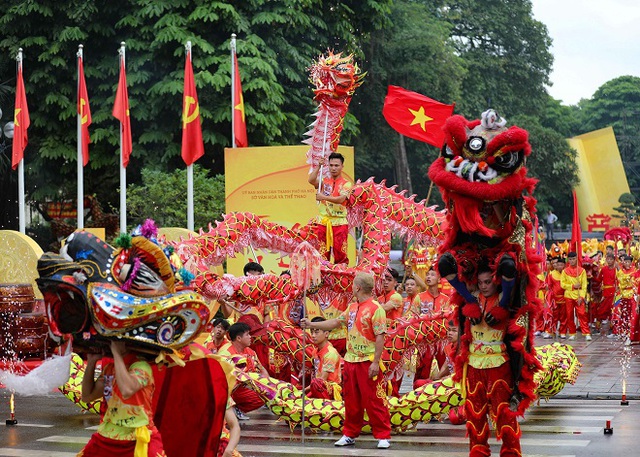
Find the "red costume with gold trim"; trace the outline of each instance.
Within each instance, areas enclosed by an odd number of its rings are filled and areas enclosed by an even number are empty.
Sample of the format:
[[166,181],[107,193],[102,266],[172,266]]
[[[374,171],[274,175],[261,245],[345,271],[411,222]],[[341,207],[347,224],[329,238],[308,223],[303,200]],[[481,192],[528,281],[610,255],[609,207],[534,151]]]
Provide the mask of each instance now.
[[[504,307],[494,311],[500,316],[495,316],[504,326],[504,349],[508,362],[496,367],[484,369],[469,368],[474,356],[470,350],[474,340],[471,320],[485,319],[479,306],[460,306],[457,315],[461,328],[461,342],[456,361],[455,379],[460,381],[466,376],[468,386],[484,386],[480,391],[468,393],[475,414],[469,414],[467,427],[470,437],[470,456],[490,455],[484,439],[488,438],[485,413],[496,413],[500,408],[498,434],[503,440],[501,455],[519,455],[519,430],[506,431],[517,415],[521,415],[535,398],[533,376],[540,368],[533,346],[533,321],[540,310],[537,278],[542,260],[537,253],[534,235],[535,200],[531,195],[537,180],[528,177],[524,163],[531,150],[526,131],[514,126],[506,129],[506,122],[491,109],[482,114],[482,120],[468,121],[461,116],[451,116],[444,125],[445,141],[441,155],[429,168],[429,177],[440,189],[447,211],[447,237],[440,249],[439,271],[442,277],[455,273],[459,285],[475,284],[479,265],[487,263],[494,272],[499,266],[510,264],[515,279],[511,285],[513,289]],[[457,294],[452,299],[457,305],[465,301]],[[500,400],[494,407],[493,399]]]

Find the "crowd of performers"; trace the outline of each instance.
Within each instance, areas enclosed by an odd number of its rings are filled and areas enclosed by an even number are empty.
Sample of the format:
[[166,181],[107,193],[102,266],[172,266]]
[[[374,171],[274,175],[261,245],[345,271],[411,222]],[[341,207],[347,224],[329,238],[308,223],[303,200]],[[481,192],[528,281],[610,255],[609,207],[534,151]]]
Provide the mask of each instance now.
[[640,273],[636,262],[625,248],[615,252],[615,245],[607,245],[604,252],[599,250],[591,255],[586,255],[580,260],[576,252],[568,252],[565,256],[561,247],[555,244],[549,250],[545,269],[540,277],[540,297],[544,304],[544,312],[536,323],[536,334],[546,338],[576,340],[578,329],[587,342],[592,340],[592,332],[605,335],[609,338],[620,338],[628,345],[640,341],[640,328],[638,308],[638,296],[640,292]]

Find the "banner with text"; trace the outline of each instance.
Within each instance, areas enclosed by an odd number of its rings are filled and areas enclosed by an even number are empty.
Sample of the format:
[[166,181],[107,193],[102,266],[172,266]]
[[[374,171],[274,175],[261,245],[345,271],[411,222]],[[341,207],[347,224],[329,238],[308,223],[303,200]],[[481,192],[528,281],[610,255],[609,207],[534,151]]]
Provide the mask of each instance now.
[[[315,189],[308,182],[309,166],[306,162],[307,145],[299,146],[280,146],[225,149],[225,182],[226,212],[251,212],[272,222],[291,228],[297,224],[305,225],[319,213],[315,198]],[[227,272],[241,277],[243,266],[250,261],[256,261],[262,265],[267,273],[279,274],[284,270],[289,269],[289,258],[255,249],[255,256],[249,247],[245,255],[238,254],[236,258],[229,258],[227,262]],[[354,180],[354,154],[353,147],[339,146],[338,150],[345,158],[343,174],[349,180]],[[351,265],[355,265],[355,240],[349,239],[349,257]]]

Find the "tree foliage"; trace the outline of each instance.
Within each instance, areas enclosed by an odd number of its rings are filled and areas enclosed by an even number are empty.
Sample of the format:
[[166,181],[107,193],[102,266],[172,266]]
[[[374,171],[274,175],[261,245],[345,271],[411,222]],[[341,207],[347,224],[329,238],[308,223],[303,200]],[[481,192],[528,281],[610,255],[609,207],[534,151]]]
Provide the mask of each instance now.
[[[186,186],[186,169],[176,169],[170,172],[165,172],[144,168],[142,172],[141,184],[129,185],[127,192],[128,211],[130,218],[128,222],[134,226],[141,224],[148,218],[153,218],[160,227],[186,227],[187,223]],[[208,171],[195,163],[193,167],[194,183],[194,209],[194,226],[196,230],[201,227],[206,229],[208,224],[216,220],[220,220],[225,208],[225,197],[224,178],[221,174],[210,178]]]
[[[384,23],[390,0],[345,1],[299,0],[271,1],[267,0],[231,1],[192,0],[41,0],[26,0],[14,3],[0,12],[0,24],[4,32],[0,42],[0,56],[14,56],[20,46],[24,49],[25,82],[32,120],[25,162],[29,196],[40,199],[56,194],[75,195],[76,169],[76,55],[78,44],[84,44],[85,71],[93,120],[90,164],[85,170],[86,193],[96,193],[102,201],[117,201],[118,163],[118,125],[111,115],[117,82],[118,64],[117,50],[122,40],[127,45],[127,69],[134,147],[128,174],[129,182],[138,182],[142,168],[173,169],[184,167],[180,158],[184,45],[188,39],[193,42],[193,65],[200,103],[206,157],[200,161],[204,167],[222,172],[222,149],[230,143],[230,67],[229,44],[231,33],[238,34],[237,52],[242,79],[250,145],[298,144],[314,110],[306,68],[315,57],[330,48],[356,52],[363,37]],[[0,82],[14,77],[14,65],[0,65]],[[356,122],[347,122],[345,137],[356,128]]]

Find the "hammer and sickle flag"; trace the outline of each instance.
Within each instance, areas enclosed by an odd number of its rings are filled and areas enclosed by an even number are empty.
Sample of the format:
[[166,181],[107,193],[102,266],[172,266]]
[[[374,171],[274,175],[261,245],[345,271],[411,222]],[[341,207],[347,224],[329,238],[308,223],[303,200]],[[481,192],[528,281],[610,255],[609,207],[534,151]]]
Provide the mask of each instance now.
[[391,127],[402,135],[430,144],[437,147],[442,147],[444,140],[444,135],[442,128],[447,118],[453,114],[454,105],[447,105],[415,92],[407,90],[397,86],[390,85],[384,102],[383,115]]
[[191,59],[191,51],[189,50],[186,54],[184,80],[183,104],[182,123],[182,146],[181,155],[187,166],[191,165],[204,155],[204,146],[203,142],[198,99],[196,91],[195,83]]
[[88,95],[85,79],[83,64],[83,58],[78,55],[78,94],[77,113],[80,117],[81,127],[80,131],[81,137],[83,163],[83,167],[87,165],[89,161],[89,144],[91,141],[88,127],[91,125],[92,121]]

